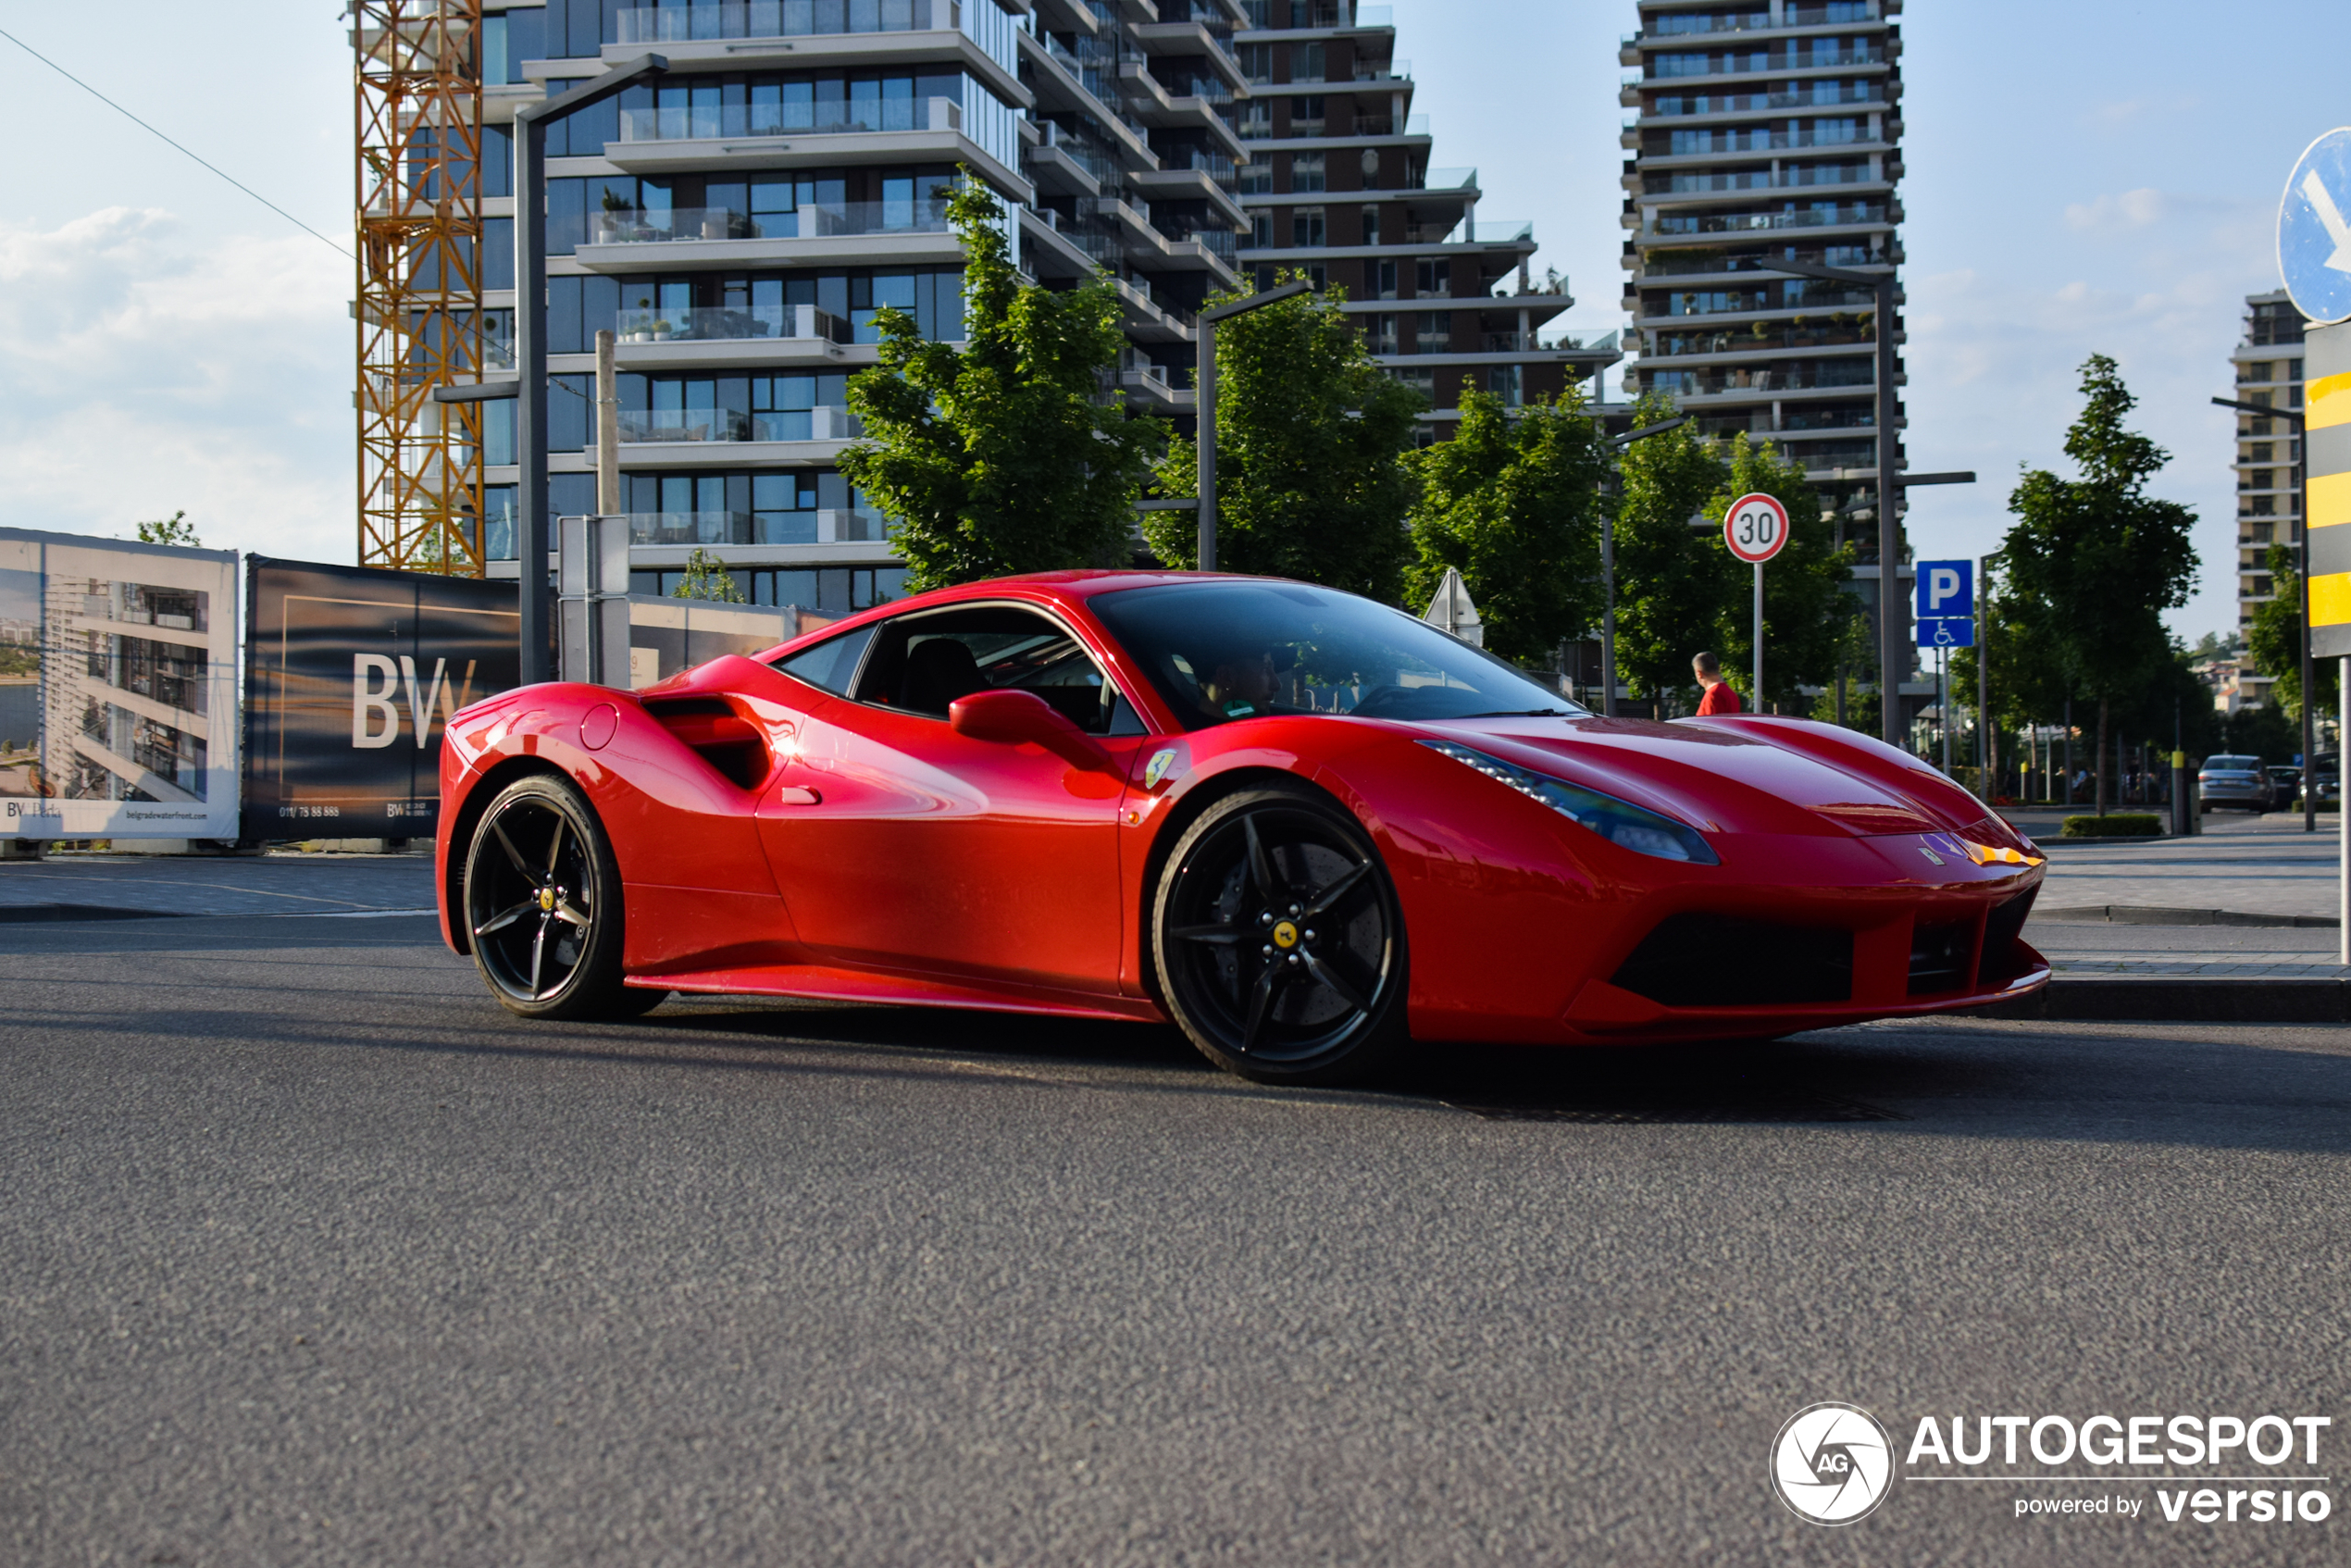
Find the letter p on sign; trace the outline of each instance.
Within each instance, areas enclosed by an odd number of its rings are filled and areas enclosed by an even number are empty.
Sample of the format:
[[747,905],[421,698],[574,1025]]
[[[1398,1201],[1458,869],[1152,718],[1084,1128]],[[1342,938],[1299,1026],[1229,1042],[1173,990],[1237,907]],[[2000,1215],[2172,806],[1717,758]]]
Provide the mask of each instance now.
[[1918,563],[1918,615],[1922,618],[1967,617],[1973,614],[1972,592],[1973,562],[1964,559],[1953,561],[1924,561]]

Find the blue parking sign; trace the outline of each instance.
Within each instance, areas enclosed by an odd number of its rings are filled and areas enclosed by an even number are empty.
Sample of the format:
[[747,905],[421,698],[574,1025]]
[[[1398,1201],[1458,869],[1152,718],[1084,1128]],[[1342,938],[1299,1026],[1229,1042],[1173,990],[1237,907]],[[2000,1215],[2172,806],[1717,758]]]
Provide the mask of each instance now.
[[1974,611],[1972,590],[1973,560],[1922,561],[1916,563],[1916,614],[1920,618],[1972,617]]

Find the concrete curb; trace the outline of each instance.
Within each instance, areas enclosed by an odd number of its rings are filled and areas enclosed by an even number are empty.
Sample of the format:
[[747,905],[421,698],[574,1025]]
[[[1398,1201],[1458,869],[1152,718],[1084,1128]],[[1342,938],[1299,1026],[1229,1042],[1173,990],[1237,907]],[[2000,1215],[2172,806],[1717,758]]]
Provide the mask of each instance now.
[[2150,977],[2056,979],[2034,996],[1966,1012],[1965,1016],[2042,1021],[2217,1022],[2247,1023],[2329,1023],[2351,1021],[2351,982],[2344,979]]
[[2101,923],[2145,926],[2206,926],[2294,928],[2340,928],[2338,916],[2280,915],[2160,906],[2096,905],[2034,910],[2032,919],[2055,923]]

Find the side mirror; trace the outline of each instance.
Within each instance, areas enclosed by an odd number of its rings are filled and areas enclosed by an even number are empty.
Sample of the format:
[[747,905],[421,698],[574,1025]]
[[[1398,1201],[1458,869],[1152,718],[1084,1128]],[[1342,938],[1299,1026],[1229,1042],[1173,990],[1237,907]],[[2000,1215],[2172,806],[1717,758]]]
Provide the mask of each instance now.
[[977,692],[952,703],[949,709],[950,727],[957,733],[973,739],[1013,744],[1036,742],[1080,769],[1107,770],[1113,765],[1108,753],[1061,713],[1031,692],[1014,689],[999,689]]

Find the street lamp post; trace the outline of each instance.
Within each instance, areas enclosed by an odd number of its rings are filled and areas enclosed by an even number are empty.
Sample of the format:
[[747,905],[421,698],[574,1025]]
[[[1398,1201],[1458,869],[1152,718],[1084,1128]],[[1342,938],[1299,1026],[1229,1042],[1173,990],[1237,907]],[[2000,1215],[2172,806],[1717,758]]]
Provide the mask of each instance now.
[[[1603,506],[1601,549],[1604,604],[1603,607],[1601,665],[1603,693],[1600,712],[1607,716],[1615,716],[1617,673],[1615,652],[1615,591],[1613,552],[1613,510]],[[1612,442],[1613,450],[1621,454],[1635,442],[1672,430],[1688,422],[1688,417],[1685,416],[1632,430]]]
[[1197,317],[1196,392],[1198,521],[1197,569],[1204,572],[1216,570],[1215,416],[1216,381],[1215,325],[1227,318],[1310,292],[1311,282],[1295,280],[1271,290],[1254,293],[1200,313]]
[[2310,617],[2309,554],[2310,545],[2307,432],[2304,414],[2243,401],[2215,397],[2212,404],[2260,417],[2284,419],[2295,433],[2297,512],[2295,526],[2298,538],[2297,571],[2300,584],[2299,614],[2301,622],[2300,675],[2302,707],[2303,797],[2306,832],[2317,831],[2317,787]]
[[516,438],[520,467],[516,515],[521,682],[529,684],[553,679],[552,599],[547,566],[549,553],[546,307],[545,175],[547,125],[668,69],[665,57],[648,54],[548,99],[518,108],[515,115],[515,221],[516,299],[516,326],[517,368]]

